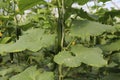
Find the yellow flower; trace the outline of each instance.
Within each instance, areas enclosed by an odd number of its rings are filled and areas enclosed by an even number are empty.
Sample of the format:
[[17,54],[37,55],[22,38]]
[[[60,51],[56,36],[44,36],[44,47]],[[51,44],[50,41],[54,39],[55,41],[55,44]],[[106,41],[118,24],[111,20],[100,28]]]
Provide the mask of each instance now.
[[73,40],[72,45],[75,45],[75,41],[74,42]]

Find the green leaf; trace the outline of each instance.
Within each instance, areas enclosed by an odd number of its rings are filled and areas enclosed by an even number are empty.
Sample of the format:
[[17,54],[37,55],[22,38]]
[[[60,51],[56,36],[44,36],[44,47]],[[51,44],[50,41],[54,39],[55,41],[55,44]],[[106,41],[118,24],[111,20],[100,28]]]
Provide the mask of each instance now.
[[[54,80],[54,76],[52,72],[41,72],[41,71],[36,69],[36,66],[32,66],[28,68],[19,74],[16,75],[10,78],[10,80],[49,80],[47,79],[51,80]],[[45,76],[45,74],[46,74],[46,75]],[[38,79],[38,77],[39,77],[39,78]]]
[[9,3],[7,2],[0,1],[0,8],[4,8],[2,9],[6,8],[7,9],[9,5]]
[[15,41],[17,42],[13,44],[0,44],[0,54],[3,54],[9,52],[18,52],[23,51],[27,49],[35,52],[39,50],[44,47],[49,47],[55,44],[55,35],[53,34],[46,34],[48,33],[45,34],[43,29],[29,29],[28,31],[24,32],[25,33],[21,36],[20,36],[19,40]]
[[113,33],[117,30],[115,28],[109,25],[99,24],[101,23],[86,20],[74,20],[72,25],[71,30],[70,28],[71,34],[69,35],[73,36],[80,37],[83,39],[84,39],[91,36],[98,36],[105,32]]
[[102,50],[99,48],[94,47],[96,48],[88,48],[81,45],[76,45],[72,47],[71,50],[77,57],[78,55],[79,60],[84,63],[89,65],[98,67],[105,66],[107,63],[107,61],[103,59]]
[[81,18],[93,21],[97,21],[98,19],[98,17],[92,14],[90,14],[85,11],[81,8],[82,9],[74,9],[78,16],[82,17]]
[[53,72],[43,72],[42,74],[38,76],[36,80],[54,80],[54,76]]
[[105,66],[107,63],[107,61],[103,59],[102,50],[99,48],[88,48],[84,47],[81,45],[74,45],[76,46],[72,46],[71,51],[72,52],[68,51],[63,51],[58,53],[60,54],[58,54],[54,57],[54,61],[58,64],[63,65],[70,67],[76,67],[80,66],[81,62],[87,64],[91,66],[100,67]]
[[6,16],[0,15],[0,19],[4,19],[2,20],[6,19],[9,19],[10,17],[11,16]]
[[63,65],[70,67],[77,67],[81,65],[81,61],[77,58],[75,57],[77,56],[73,56],[69,51],[61,51],[63,52],[59,52],[59,54],[58,54],[54,57],[54,61],[58,64]]
[[90,14],[85,11],[81,8],[82,9],[77,9],[69,7],[69,8],[66,9],[67,14],[66,12],[65,15],[65,19],[69,18],[71,15],[72,14],[77,14],[77,16],[81,17],[81,18],[93,21],[97,21],[98,19],[98,17],[96,15]]
[[115,10],[107,11],[103,10],[103,13],[105,14],[99,15],[100,17],[99,18],[99,22],[102,22],[104,24],[111,24],[109,23],[111,20],[112,24],[114,20],[112,19],[116,16],[119,16],[120,14],[120,10]]
[[75,2],[72,0],[65,0],[65,4],[66,8],[72,7],[70,6]]
[[23,11],[33,7],[34,6],[36,6],[38,4],[43,4],[47,3],[43,0],[18,0],[18,6],[20,10],[20,11],[24,12]]
[[76,2],[80,5],[82,5],[86,4],[89,0],[73,0]]
[[114,51],[119,51],[120,49],[120,40],[116,40],[118,41],[113,42],[110,44],[103,45],[101,48],[105,51],[113,52]]
[[0,74],[2,77],[6,75],[7,74],[11,73],[13,70],[13,68],[7,68],[9,69],[4,69],[0,70]]
[[23,67],[14,65],[9,65],[9,67],[7,67],[1,68],[0,72],[0,76],[4,77],[8,74],[12,74],[14,72],[18,73],[19,72],[23,71],[24,70]]
[[97,0],[100,2],[104,2],[104,3],[108,1],[112,1],[110,0]]
[[0,40],[1,45],[2,44],[4,44],[8,42],[11,38],[12,37],[6,37]]

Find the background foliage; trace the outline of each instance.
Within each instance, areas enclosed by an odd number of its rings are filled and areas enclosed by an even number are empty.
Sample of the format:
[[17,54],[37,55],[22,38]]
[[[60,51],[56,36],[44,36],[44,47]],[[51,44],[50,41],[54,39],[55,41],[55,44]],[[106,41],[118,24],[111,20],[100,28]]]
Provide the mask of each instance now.
[[[0,58],[0,80],[119,80],[120,78],[120,36],[120,23],[115,19],[120,17],[120,11],[113,9],[110,11],[102,6],[94,5],[92,8],[97,10],[93,13],[84,11],[81,7],[81,9],[73,8],[72,5],[77,2],[80,5],[85,5],[90,0],[52,0],[51,2],[47,2],[43,0],[0,0]],[[106,2],[110,0],[98,0],[98,2]],[[25,13],[26,9],[29,13]],[[54,12],[53,10],[57,10]]]

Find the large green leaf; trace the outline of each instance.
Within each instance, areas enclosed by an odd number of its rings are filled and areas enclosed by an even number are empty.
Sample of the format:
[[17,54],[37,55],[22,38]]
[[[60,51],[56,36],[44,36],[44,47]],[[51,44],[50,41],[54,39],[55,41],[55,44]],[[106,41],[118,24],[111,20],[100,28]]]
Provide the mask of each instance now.
[[120,40],[116,40],[118,41],[113,42],[110,44],[103,45],[101,48],[106,51],[112,52],[113,51],[119,51],[120,49]]
[[73,21],[73,23],[71,29],[70,28],[71,34],[69,35],[83,38],[86,38],[92,36],[96,36],[100,35],[105,32],[113,33],[117,30],[115,28],[109,25],[99,24],[101,23],[95,22],[94,22],[86,20],[77,20]]
[[72,52],[67,51],[63,51],[58,54],[54,57],[54,61],[58,64],[62,65],[62,64],[67,66],[70,67],[76,67],[80,66],[81,62],[92,66],[98,67],[105,66],[107,63],[107,61],[103,59],[102,50],[99,48],[88,48],[84,47],[81,45],[74,45],[76,46],[72,46],[71,51]]
[[59,54],[54,57],[54,61],[59,64],[62,65],[68,66],[71,67],[77,67],[81,65],[81,61],[77,58],[75,57],[77,56],[73,56],[69,51],[61,51],[63,52],[59,52]]
[[25,32],[24,33],[22,36],[20,36],[19,40],[15,41],[17,42],[13,44],[0,44],[0,54],[6,53],[9,52],[17,52],[22,51],[27,49],[35,52],[39,50],[44,47],[49,47],[55,44],[55,35],[51,34],[46,34],[48,33],[45,34],[43,29],[31,29]]
[[103,59],[102,50],[99,48],[94,47],[96,48],[87,48],[81,45],[76,45],[72,47],[71,51],[77,56],[78,56],[78,57],[80,61],[89,65],[98,67],[105,66],[107,63],[107,61]]
[[9,80],[54,80],[54,76],[52,72],[41,72],[41,71],[36,69],[36,66],[32,66],[28,68],[24,71],[19,74],[16,75],[10,78]]
[[34,6],[36,6],[38,4],[43,4],[47,3],[43,0],[18,0],[18,6],[21,12],[22,11],[23,11],[33,7]]

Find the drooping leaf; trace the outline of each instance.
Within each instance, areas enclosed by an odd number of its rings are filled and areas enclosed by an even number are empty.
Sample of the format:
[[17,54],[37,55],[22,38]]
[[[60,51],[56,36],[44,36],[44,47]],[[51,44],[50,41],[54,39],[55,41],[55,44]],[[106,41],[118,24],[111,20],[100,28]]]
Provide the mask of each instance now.
[[23,11],[33,7],[34,6],[38,4],[43,4],[47,3],[43,0],[18,0],[18,6],[20,10],[20,11],[24,12]]
[[27,49],[32,51],[36,51],[35,52],[39,50],[44,47],[49,47],[55,44],[55,35],[53,34],[45,34],[43,29],[31,29],[25,32],[24,33],[22,36],[20,36],[19,40],[15,41],[17,42],[13,44],[0,44],[0,54],[6,53],[9,52],[16,52],[23,51]]
[[71,67],[77,67],[81,65],[81,61],[75,56],[74,56],[68,51],[61,51],[63,52],[59,52],[59,54],[54,57],[54,61],[59,64],[62,65],[63,65]]
[[78,56],[79,60],[84,63],[89,65],[99,67],[103,66],[107,64],[107,61],[103,59],[102,50],[99,48],[94,47],[96,48],[88,48],[84,47],[81,45],[76,45],[72,47],[71,51],[77,56]]
[[120,49],[120,40],[116,40],[118,41],[113,42],[110,44],[103,45],[101,48],[106,51],[112,52],[115,51],[119,51]]
[[73,21],[73,23],[71,29],[70,28],[71,34],[69,35],[73,36],[80,37],[84,39],[91,36],[96,36],[100,35],[105,32],[113,33],[117,30],[115,28],[109,25],[104,25],[97,22],[90,21],[86,20],[77,20]]
[[[32,66],[28,68],[19,74],[16,75],[11,77],[9,80],[45,80],[49,79],[50,80],[54,80],[54,76],[52,72],[41,72],[41,71],[36,69],[36,66]],[[45,75],[46,74],[48,75]],[[39,77],[39,78],[38,79],[38,77]]]
[[81,8],[82,9],[75,9],[75,11],[77,14],[79,16],[84,19],[90,20],[93,21],[97,21],[98,19],[98,17],[92,14],[90,14],[85,11]]
[[63,51],[58,54],[54,57],[54,61],[58,64],[63,65],[65,65],[69,67],[76,67],[80,66],[81,62],[92,66],[98,67],[105,66],[107,63],[107,61],[103,59],[102,50],[99,48],[88,48],[84,47],[81,45],[74,45],[76,46],[72,46],[71,51],[72,52],[68,51]]
[[93,21],[97,21],[98,19],[98,17],[93,14],[90,14],[86,12],[86,11],[81,8],[82,9],[71,8],[73,7],[68,7],[66,10],[67,13],[65,13],[65,19],[66,19],[72,15],[70,14],[77,14],[77,16],[81,17],[81,18]]

